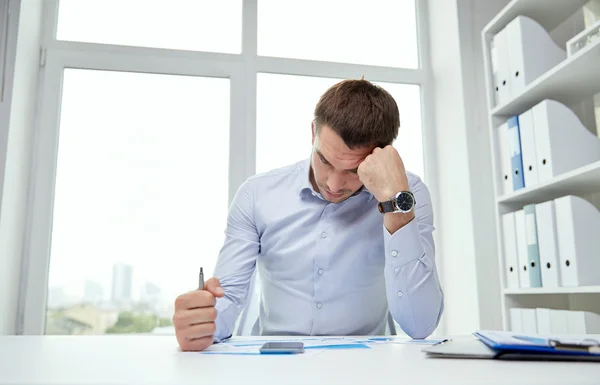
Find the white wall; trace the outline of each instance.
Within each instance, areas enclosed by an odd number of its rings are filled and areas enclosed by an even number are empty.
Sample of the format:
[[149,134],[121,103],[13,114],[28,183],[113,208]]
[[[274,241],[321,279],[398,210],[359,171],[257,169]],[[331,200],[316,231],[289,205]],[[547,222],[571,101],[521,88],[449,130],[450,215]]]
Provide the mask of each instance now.
[[440,243],[439,256],[443,287],[446,299],[443,321],[445,333],[450,334],[470,333],[479,328],[501,328],[501,313],[498,269],[495,232],[493,188],[483,72],[483,64],[480,32],[488,21],[507,4],[509,0],[490,0],[485,2],[473,0],[428,0],[431,50],[430,54],[434,82],[435,124],[437,147],[438,190],[437,227],[440,232]]
[[490,130],[488,120],[483,61],[483,49],[481,41],[481,31],[490,20],[507,4],[510,0],[489,0],[484,2],[475,0],[458,0],[459,33],[461,44],[462,73],[466,116],[467,145],[469,153],[469,171],[471,178],[473,221],[473,233],[476,256],[475,260],[478,295],[479,329],[502,329],[501,306],[501,284],[499,271],[495,219],[495,204],[492,166],[490,152]]
[[35,99],[37,88],[38,70],[42,17],[42,0],[22,0],[20,9],[12,99],[7,141],[7,147],[5,161],[4,178],[0,180],[0,190],[2,196],[0,212],[0,334],[14,334],[16,330],[17,306],[20,282],[21,259],[23,246],[30,165],[33,126],[35,114]]
[[475,277],[475,251],[472,238],[473,230],[471,205],[470,177],[466,166],[468,161],[465,116],[461,69],[456,2],[445,0],[430,0],[428,4],[431,53],[431,63],[434,86],[435,125],[437,148],[437,174],[439,178],[437,186],[437,225],[440,244],[438,251],[443,289],[445,294],[445,308],[442,321],[445,333],[450,334],[465,331],[472,331],[479,322],[477,311],[477,295]]

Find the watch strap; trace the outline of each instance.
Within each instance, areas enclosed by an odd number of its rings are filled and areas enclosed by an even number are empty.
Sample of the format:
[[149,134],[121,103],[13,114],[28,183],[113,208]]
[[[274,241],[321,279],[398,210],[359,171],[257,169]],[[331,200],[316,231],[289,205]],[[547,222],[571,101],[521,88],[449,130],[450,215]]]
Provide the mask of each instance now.
[[392,212],[395,210],[394,205],[392,201],[386,201],[382,202],[379,202],[378,207],[380,212],[383,213],[387,213]]

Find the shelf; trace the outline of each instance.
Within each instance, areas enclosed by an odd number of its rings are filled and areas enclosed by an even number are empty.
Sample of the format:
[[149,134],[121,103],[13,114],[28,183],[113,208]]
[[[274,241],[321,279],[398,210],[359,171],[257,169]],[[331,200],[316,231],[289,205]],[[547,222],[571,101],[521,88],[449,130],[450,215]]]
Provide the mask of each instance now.
[[594,45],[587,47],[566,59],[528,85],[522,93],[507,103],[496,107],[490,112],[494,116],[510,117],[524,112],[545,99],[553,99],[567,105],[572,105],[588,97],[600,92],[599,60],[600,56],[600,42]]
[[[523,16],[533,19],[552,35],[552,31],[559,32],[556,27],[572,27],[564,23],[573,19],[590,0],[507,0],[507,4],[481,31],[483,62],[486,73],[486,94],[488,98],[488,121],[493,165],[501,148],[498,127],[511,117],[522,114],[547,99],[556,101],[570,108],[581,119],[580,103],[590,101],[594,95],[600,94],[600,43],[596,42],[567,57],[505,99],[498,105],[493,105],[497,92],[494,86],[491,61],[493,37],[518,16]],[[500,276],[499,282],[504,282],[504,242],[501,215],[521,209],[526,205],[541,203],[568,195],[576,195],[596,202],[595,194],[600,193],[600,158],[592,163],[566,172],[528,187],[504,194],[503,187],[495,198],[496,207],[494,211],[495,223],[489,225],[490,231],[494,232],[498,242],[496,255],[499,268],[495,269]],[[589,310],[600,314],[600,284],[580,287],[503,288],[501,284],[495,287],[501,294],[502,327],[509,330],[511,317],[510,308],[535,308]],[[542,51],[534,60],[551,60],[552,53]],[[501,169],[507,167],[502,164],[495,166]],[[579,31],[568,29],[573,35]],[[590,135],[589,140],[600,140]],[[588,130],[594,128],[584,124]],[[566,51],[564,44],[560,48]]]
[[519,15],[523,15],[532,18],[542,25],[547,31],[551,31],[576,11],[585,5],[590,0],[513,0],[495,17],[486,26],[483,31],[485,33],[495,34],[503,28],[512,20]]
[[539,203],[566,195],[583,195],[593,193],[600,191],[600,161],[599,161],[565,173],[549,181],[533,186],[524,188],[497,198],[497,202],[507,204],[511,203],[516,204],[524,204]]
[[579,294],[600,293],[600,286],[583,286],[579,287],[569,287],[547,288],[526,288],[504,289],[503,291],[505,295],[520,295],[543,294]]

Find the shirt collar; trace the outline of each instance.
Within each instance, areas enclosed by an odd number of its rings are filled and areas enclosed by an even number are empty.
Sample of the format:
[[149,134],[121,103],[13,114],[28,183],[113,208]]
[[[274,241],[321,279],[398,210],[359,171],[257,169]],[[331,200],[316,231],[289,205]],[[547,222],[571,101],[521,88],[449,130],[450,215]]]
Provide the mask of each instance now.
[[[315,191],[310,180],[310,157],[302,162],[301,180],[300,193],[301,196],[306,193],[310,193],[314,196],[318,196],[320,199],[324,199],[319,192]],[[363,186],[353,196],[359,195],[365,193],[368,195],[368,202],[370,202],[374,197],[372,193]]]

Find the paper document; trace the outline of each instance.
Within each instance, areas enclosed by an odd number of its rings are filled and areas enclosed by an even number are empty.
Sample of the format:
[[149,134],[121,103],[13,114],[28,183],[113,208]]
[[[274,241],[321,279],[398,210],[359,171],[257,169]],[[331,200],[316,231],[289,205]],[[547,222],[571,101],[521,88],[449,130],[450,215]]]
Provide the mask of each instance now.
[[241,355],[257,355],[261,354],[259,350],[262,345],[268,342],[303,342],[305,351],[302,355],[313,352],[317,352],[329,349],[369,349],[368,344],[386,342],[380,338],[366,339],[358,339],[339,337],[330,337],[318,338],[309,337],[305,338],[301,338],[278,340],[274,339],[256,340],[237,340],[233,339],[213,345],[201,352],[201,354],[218,354]]
[[447,341],[447,339],[395,339],[391,341],[390,342],[390,343],[397,344],[407,344],[426,345],[433,345]]
[[[215,344],[198,353],[200,354],[213,355],[262,355],[259,350],[262,345],[258,346],[243,346],[239,347],[226,344]],[[288,354],[276,355],[279,356],[313,356],[325,350],[321,349],[310,349],[298,354]]]
[[434,339],[416,340],[408,338],[388,337],[383,336],[381,337],[369,337],[365,338],[345,337],[310,337],[283,339],[239,339],[233,338],[221,343],[215,344],[200,353],[205,354],[255,355],[261,354],[259,350],[262,345],[268,342],[302,342],[304,345],[304,356],[308,353],[334,349],[369,349],[375,345],[392,343],[393,344],[406,344],[433,345],[446,340],[438,339]]

